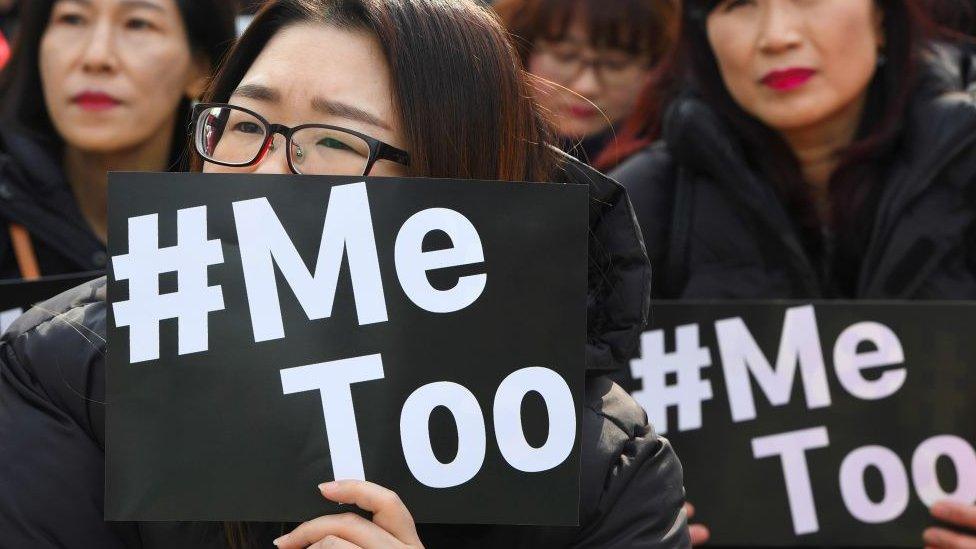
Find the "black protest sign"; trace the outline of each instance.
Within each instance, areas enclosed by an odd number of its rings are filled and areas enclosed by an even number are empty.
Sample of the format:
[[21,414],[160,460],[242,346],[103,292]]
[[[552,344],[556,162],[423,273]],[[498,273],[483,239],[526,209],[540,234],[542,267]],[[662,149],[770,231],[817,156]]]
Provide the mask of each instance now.
[[711,528],[713,542],[720,545],[919,546],[923,529],[933,524],[926,507],[944,496],[970,503],[976,502],[976,405],[976,377],[970,373],[976,361],[976,340],[968,332],[976,323],[976,304],[914,303],[838,303],[662,302],[652,305],[653,326],[642,336],[641,357],[632,361],[629,379],[622,380],[648,412],[653,424],[671,440],[683,464],[688,499],[697,507],[696,519]]
[[4,331],[25,311],[37,304],[73,288],[103,275],[101,272],[85,272],[81,273],[49,276],[34,280],[8,280],[0,281],[0,332]]
[[441,180],[211,174],[113,174],[110,179],[110,320],[107,382],[106,515],[107,520],[298,521],[340,509],[322,499],[315,486],[334,478],[362,478],[396,490],[418,522],[574,525],[578,519],[580,404],[584,372],[587,217],[588,190],[585,186]]

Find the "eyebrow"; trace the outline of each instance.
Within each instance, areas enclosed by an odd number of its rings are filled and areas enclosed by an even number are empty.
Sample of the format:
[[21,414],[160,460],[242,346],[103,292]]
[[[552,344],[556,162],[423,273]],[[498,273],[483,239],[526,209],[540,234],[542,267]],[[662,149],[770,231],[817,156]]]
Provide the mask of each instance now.
[[[137,7],[153,9],[159,11],[164,11],[163,7],[156,3],[146,0],[122,0],[121,5],[128,7]],[[92,0],[59,0],[79,4],[89,7],[92,5]]]
[[[351,120],[389,130],[388,124],[372,113],[346,103],[323,99],[325,98],[317,97],[312,100],[311,105],[313,109],[321,113]],[[235,89],[230,97],[240,97],[268,103],[281,103],[281,95],[277,90],[260,84],[244,84]]]
[[340,102],[327,100],[323,98],[316,97],[312,101],[312,108],[323,113],[360,122],[377,127],[389,130],[389,126],[378,117],[366,111],[351,105]]
[[245,84],[236,88],[230,97],[241,97],[265,102],[276,103],[280,102],[280,94],[275,90],[269,87],[257,84]]

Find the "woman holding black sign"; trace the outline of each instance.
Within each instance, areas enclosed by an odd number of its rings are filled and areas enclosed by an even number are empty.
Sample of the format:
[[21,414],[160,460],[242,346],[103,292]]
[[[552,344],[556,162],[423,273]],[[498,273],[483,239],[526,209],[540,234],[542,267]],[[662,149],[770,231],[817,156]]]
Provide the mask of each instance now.
[[107,172],[180,170],[186,168],[184,122],[188,117],[191,100],[198,99],[217,64],[235,37],[235,3],[230,0],[157,0],[134,2],[115,0],[33,0],[22,5],[18,42],[0,83],[3,122],[0,137],[0,278],[33,278],[49,275],[105,269]]
[[659,280],[654,292],[662,298],[716,298],[973,299],[976,295],[976,109],[974,60],[966,49],[931,40],[931,25],[917,1],[827,0],[792,2],[777,0],[686,0],[678,62],[687,88],[672,103],[664,125],[664,139],[631,159],[612,174],[630,190]]
[[466,1],[412,0],[276,0],[265,5],[226,61],[193,119],[195,147],[204,172],[223,172],[416,176],[583,183],[591,193],[586,397],[584,401],[580,528],[416,525],[397,495],[377,485],[352,480],[321,485],[323,498],[353,504],[372,514],[372,520],[353,514],[321,517],[298,526],[274,524],[106,524],[102,519],[104,452],[104,341],[106,314],[104,279],[68,293],[29,313],[6,333],[0,354],[0,462],[18,466],[0,482],[0,528],[16,546],[193,547],[257,546],[300,547],[675,547],[688,545],[680,465],[667,441],[656,436],[643,412],[629,396],[601,374],[625,365],[647,317],[650,271],[627,195],[618,185],[552,147],[551,133],[529,91],[530,84],[503,29],[486,9]]

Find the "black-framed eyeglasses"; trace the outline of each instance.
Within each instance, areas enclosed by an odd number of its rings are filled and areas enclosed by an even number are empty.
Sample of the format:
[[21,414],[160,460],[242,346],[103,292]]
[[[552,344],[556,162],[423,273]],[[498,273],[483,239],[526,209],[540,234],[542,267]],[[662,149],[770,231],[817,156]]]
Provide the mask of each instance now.
[[223,103],[200,103],[193,108],[192,125],[194,147],[205,161],[227,167],[247,167],[261,162],[269,151],[275,151],[275,134],[284,135],[289,168],[294,174],[367,176],[377,161],[386,160],[406,166],[410,165],[409,153],[367,135],[342,127],[320,124],[305,124],[293,127],[270,123],[260,115],[246,108]]

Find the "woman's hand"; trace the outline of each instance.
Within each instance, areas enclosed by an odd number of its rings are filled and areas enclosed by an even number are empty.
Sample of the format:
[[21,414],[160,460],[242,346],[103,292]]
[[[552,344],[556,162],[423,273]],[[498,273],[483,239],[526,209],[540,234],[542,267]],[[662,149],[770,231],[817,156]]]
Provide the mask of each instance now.
[[938,527],[927,528],[922,535],[926,548],[951,549],[976,549],[976,506],[947,501],[941,501],[933,505],[930,510],[931,515],[938,520],[960,527],[959,531]]
[[325,498],[338,503],[355,504],[358,508],[374,513],[371,521],[353,513],[322,516],[302,524],[289,533],[275,540],[274,544],[280,549],[320,549],[331,548],[352,549],[423,548],[412,516],[397,494],[390,490],[366,481],[344,480],[321,484],[319,488]]
[[[710,531],[704,524],[688,524],[689,534],[692,546],[699,546],[707,543],[710,537]],[[687,517],[689,521],[695,516],[695,509],[693,505],[686,502],[684,508]]]

